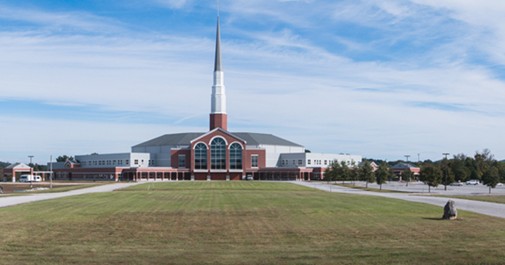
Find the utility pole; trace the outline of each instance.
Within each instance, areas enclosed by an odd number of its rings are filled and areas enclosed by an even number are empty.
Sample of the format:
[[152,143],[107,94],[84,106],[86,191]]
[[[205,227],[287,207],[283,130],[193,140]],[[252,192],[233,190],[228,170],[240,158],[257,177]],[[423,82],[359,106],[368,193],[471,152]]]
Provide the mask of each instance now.
[[[444,160],[445,160],[443,165],[444,171],[444,183],[449,176],[447,175],[449,174],[448,169],[447,158],[449,154],[450,153],[443,153],[441,154],[445,156]],[[447,186],[445,182],[444,184],[444,188],[445,192],[447,190]]]
[[32,155],[30,155],[28,156],[30,160],[30,164],[32,164],[32,160],[34,156]]
[[406,161],[408,164],[409,160],[410,155],[404,155],[405,159],[406,157]]
[[50,174],[49,172],[50,176],[49,176],[50,178],[50,189],[54,188],[53,187],[52,179],[53,175],[52,166],[52,155],[50,155],[50,159],[49,168]]

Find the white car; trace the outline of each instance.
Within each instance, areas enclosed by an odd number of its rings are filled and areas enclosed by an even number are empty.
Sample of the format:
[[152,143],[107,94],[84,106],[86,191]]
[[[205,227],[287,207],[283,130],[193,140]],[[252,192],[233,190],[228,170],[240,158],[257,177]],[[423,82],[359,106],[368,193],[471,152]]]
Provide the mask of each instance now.
[[470,180],[466,182],[466,185],[478,185],[479,183],[479,181],[474,179],[472,180]]

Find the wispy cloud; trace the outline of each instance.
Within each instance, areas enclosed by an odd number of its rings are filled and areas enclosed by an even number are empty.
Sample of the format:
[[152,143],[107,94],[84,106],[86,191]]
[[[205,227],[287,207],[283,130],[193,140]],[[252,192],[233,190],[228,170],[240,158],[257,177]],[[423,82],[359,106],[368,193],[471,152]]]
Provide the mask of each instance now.
[[153,0],[154,2],[154,3],[173,9],[179,9],[184,7],[188,5],[193,1],[190,0]]
[[[499,157],[505,157],[505,149],[495,146],[505,125],[505,82],[487,62],[475,62],[476,50],[491,57],[493,53],[499,53],[500,41],[494,46],[488,44],[499,39],[501,29],[470,15],[468,6],[459,7],[446,1],[314,1],[222,0],[223,57],[229,108],[230,128],[235,131],[256,131],[260,128],[302,144],[314,151],[360,153],[368,157],[386,158],[402,157],[409,150],[439,156],[439,149],[453,153],[470,153],[489,146]],[[25,22],[36,26],[26,28],[0,27],[0,69],[3,73],[0,82],[0,99],[15,104],[35,104],[36,119],[24,111],[4,112],[0,121],[13,123],[14,132],[26,130],[26,122],[41,121],[37,126],[50,125],[56,129],[44,130],[32,141],[53,142],[53,146],[67,146],[68,154],[126,151],[132,145],[164,133],[179,131],[203,131],[207,129],[214,41],[214,17],[209,26],[194,32],[161,29],[149,30],[117,17],[103,17],[88,11],[51,12],[44,9],[26,9],[9,7],[0,12],[0,19],[14,21],[13,10]],[[206,9],[214,16],[214,2],[178,1],[164,1],[156,3],[166,7],[167,16],[183,8]],[[93,148],[86,148],[81,135],[57,133],[57,128],[89,128],[89,141],[97,141]],[[0,160],[23,143],[12,131],[4,136],[16,138],[0,156]],[[76,114],[77,119],[55,114],[51,109]],[[183,23],[193,23],[193,17],[170,17],[171,20],[184,19]],[[19,152],[28,152],[31,148],[22,146]],[[58,27],[72,29],[60,34]],[[34,144],[32,148],[43,150],[43,145]],[[481,140],[483,129],[488,136]],[[61,137],[67,142],[56,142]],[[70,14],[80,14],[73,19]],[[60,149],[50,152],[65,152]]]
[[69,12],[50,12],[39,9],[31,8],[24,8],[11,6],[0,4],[0,20],[23,22],[28,23],[46,28],[48,30],[56,30],[62,32],[70,30],[73,31],[97,32],[104,33],[113,31],[117,31],[121,29],[121,24],[116,20],[84,12],[75,11]]

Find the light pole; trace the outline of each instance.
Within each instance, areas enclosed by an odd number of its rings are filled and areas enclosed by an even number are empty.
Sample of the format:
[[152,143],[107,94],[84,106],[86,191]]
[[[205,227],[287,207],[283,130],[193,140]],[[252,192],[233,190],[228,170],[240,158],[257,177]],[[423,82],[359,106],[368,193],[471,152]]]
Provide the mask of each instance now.
[[404,155],[405,159],[406,157],[406,161],[408,164],[409,160],[410,155]]
[[449,178],[448,173],[449,175],[448,169],[447,158],[449,154],[450,153],[443,153],[441,154],[445,156],[444,161],[444,165],[443,163],[444,169],[444,173],[443,171],[444,177],[444,189],[446,192],[447,188],[447,179]]
[[32,160],[34,156],[32,155],[30,155],[28,156],[30,160],[30,164],[32,164]]
[[53,187],[52,178],[53,174],[52,169],[52,155],[50,155],[49,171],[50,171],[49,175],[50,179],[50,189],[54,188]]

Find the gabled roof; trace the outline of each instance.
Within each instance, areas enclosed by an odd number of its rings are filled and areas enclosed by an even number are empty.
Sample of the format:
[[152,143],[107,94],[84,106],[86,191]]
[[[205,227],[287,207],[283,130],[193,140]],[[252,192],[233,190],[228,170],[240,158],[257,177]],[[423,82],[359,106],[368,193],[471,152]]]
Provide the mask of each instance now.
[[[189,146],[191,143],[191,141],[202,136],[207,133],[190,132],[190,133],[167,134],[133,146],[133,148],[137,147],[158,146],[162,146],[166,145],[173,146]],[[303,147],[303,146],[284,139],[270,134],[255,133],[243,132],[233,132],[229,134],[246,141],[247,145],[259,146],[260,145],[271,145],[290,146]]]
[[6,169],[14,169],[14,168],[18,169],[22,168],[23,169],[31,168],[31,167],[23,163],[16,163],[12,164],[6,167]]
[[244,142],[246,142],[245,140],[239,137],[235,134],[227,131],[219,127],[216,128],[192,140],[191,143],[208,135],[212,134],[217,131],[219,131],[224,134],[228,134],[227,135]]
[[391,167],[393,169],[404,169],[417,168],[417,167],[411,164],[407,163],[406,163],[400,162],[402,163],[398,163]]

